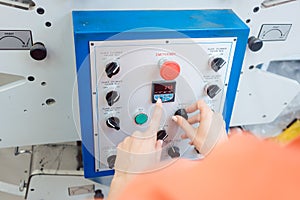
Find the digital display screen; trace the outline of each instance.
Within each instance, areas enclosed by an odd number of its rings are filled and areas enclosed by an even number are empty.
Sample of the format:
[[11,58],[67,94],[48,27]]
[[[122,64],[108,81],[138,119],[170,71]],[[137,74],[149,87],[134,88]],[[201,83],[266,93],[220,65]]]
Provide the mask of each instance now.
[[156,83],[158,84],[154,84],[154,93],[157,94],[170,93],[174,93],[174,85],[172,84],[160,84]]
[[161,99],[163,103],[168,102],[174,102],[175,98],[175,89],[176,83],[175,81],[171,82],[165,82],[162,81],[158,82],[153,82],[152,85],[152,103],[155,103],[159,97]]

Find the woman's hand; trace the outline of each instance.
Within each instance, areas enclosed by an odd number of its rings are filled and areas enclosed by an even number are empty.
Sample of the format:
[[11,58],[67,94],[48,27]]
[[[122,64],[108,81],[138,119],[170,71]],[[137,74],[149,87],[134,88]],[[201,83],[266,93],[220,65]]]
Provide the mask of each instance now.
[[115,166],[115,170],[124,172],[129,173],[135,173],[144,172],[148,168],[153,166],[160,161],[162,142],[161,140],[157,141],[157,133],[159,129],[162,112],[162,103],[160,99],[156,103],[148,129],[144,132],[136,131],[130,136],[125,138],[117,147],[117,156]]
[[148,129],[144,132],[137,131],[132,134],[132,136],[127,137],[118,145],[117,150],[117,155],[115,165],[115,174],[111,184],[110,190],[108,198],[111,200],[116,198],[121,192],[124,188],[138,173],[147,172],[147,170],[152,170],[149,168],[154,166],[160,161],[161,151],[163,140],[157,140],[157,133],[159,129],[162,112],[162,103],[160,99],[156,103]]
[[[192,113],[198,111],[200,111],[194,115],[187,120],[180,116],[173,116],[172,119],[186,132],[182,136],[183,140],[187,138],[191,140],[190,144],[195,146],[196,148],[201,154],[206,155],[213,149],[215,145],[223,141],[227,141],[227,136],[225,128],[225,124],[222,115],[219,113],[214,113],[210,108],[203,100],[200,100],[186,108],[187,113]],[[195,127],[191,125],[199,123],[199,126],[195,128]]]

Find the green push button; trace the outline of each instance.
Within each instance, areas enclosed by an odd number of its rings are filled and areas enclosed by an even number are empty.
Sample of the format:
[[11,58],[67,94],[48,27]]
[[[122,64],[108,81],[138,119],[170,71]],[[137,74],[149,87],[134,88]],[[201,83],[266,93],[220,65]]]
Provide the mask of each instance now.
[[148,116],[144,113],[139,113],[141,114],[137,114],[135,117],[135,123],[139,125],[141,125],[147,122],[148,118]]

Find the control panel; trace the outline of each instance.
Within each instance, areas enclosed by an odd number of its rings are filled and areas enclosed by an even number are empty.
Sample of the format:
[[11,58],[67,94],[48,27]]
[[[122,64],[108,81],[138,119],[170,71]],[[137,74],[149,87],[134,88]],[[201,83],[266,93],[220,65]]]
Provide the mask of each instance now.
[[[184,11],[73,11],[74,34],[77,68],[80,111],[80,118],[84,160],[85,177],[94,177],[112,174],[116,157],[116,147],[125,137],[129,136],[135,131],[145,131],[149,124],[156,101],[159,97],[163,103],[163,112],[160,127],[156,138],[164,140],[161,159],[166,160],[181,157],[196,159],[202,156],[188,142],[180,137],[183,132],[170,118],[174,115],[180,115],[187,119],[190,117],[184,108],[201,98],[215,111],[223,114],[227,128],[229,124],[239,76],[248,36],[248,27],[230,10],[210,10]],[[178,19],[177,23],[171,23],[172,19]],[[123,23],[118,19],[125,19]]]
[[[97,171],[113,167],[112,159],[116,154],[116,147],[125,137],[131,135],[135,130],[144,131],[148,127],[154,105],[159,97],[163,103],[163,115],[158,136],[164,140],[162,155],[162,160],[182,156],[195,159],[200,155],[187,143],[190,141],[179,139],[183,131],[170,119],[174,115],[181,115],[188,118],[184,108],[199,99],[204,99],[210,106],[214,110],[222,113],[231,69],[233,54],[236,44],[236,38],[216,38],[204,39],[198,38],[142,40],[122,41],[90,41],[90,58],[91,82],[93,98],[93,117],[94,143],[96,160],[95,167]],[[197,54],[190,53],[197,52]]]

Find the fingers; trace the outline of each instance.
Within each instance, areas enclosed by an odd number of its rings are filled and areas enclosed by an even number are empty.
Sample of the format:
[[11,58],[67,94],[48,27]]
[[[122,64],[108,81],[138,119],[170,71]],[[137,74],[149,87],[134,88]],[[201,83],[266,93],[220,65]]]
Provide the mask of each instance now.
[[157,140],[155,147],[155,148],[157,151],[162,149],[163,141],[164,140]]
[[[212,116],[214,112],[211,109],[203,100],[199,100],[186,108],[186,111],[189,113],[194,112],[199,110],[201,112],[191,117],[190,118],[188,122],[192,124],[199,122],[210,123]],[[204,128],[207,125],[203,125]]]
[[197,114],[193,116],[188,118],[188,122],[191,124],[198,123],[200,122],[200,114]]
[[182,140],[183,139],[187,139],[188,138],[187,133],[186,135],[185,133],[181,135]]
[[174,121],[178,124],[177,125],[181,127],[185,133],[186,136],[192,140],[195,136],[195,131],[192,125],[186,120],[182,117],[177,115],[172,117],[173,121]]
[[118,144],[117,148],[121,149],[125,149],[129,146],[131,146],[132,142],[132,137],[128,136],[130,137],[126,137],[122,142]]
[[202,100],[199,100],[195,102],[186,108],[186,110],[189,114],[190,113],[194,112],[198,110],[202,110],[203,108],[208,107],[206,103]]
[[211,108],[202,100],[198,100],[198,101],[192,104],[186,108],[187,113],[191,113],[196,111],[199,110],[200,112],[200,119],[203,115],[203,117],[208,113],[212,112]]
[[161,99],[158,99],[155,105],[155,108],[153,113],[151,119],[148,130],[146,131],[149,135],[146,136],[152,136],[154,134],[156,138],[156,134],[159,129],[160,125],[161,118],[162,114],[162,104]]

